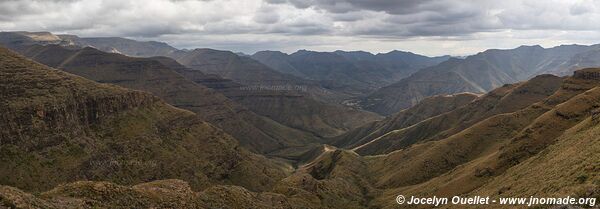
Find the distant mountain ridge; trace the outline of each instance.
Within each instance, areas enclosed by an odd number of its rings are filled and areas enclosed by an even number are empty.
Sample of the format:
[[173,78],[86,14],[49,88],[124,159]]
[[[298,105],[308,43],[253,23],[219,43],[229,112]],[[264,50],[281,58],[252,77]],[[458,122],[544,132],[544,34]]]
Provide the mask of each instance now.
[[593,57],[581,58],[586,55],[591,56],[600,55],[600,53],[593,53],[600,49],[600,45],[583,46],[579,45],[564,45],[546,49],[536,45],[537,46],[523,46],[513,49],[504,50],[492,49],[461,59],[452,58],[435,66],[425,68],[391,85],[381,88],[356,102],[363,108],[384,115],[389,115],[417,104],[423,99],[427,97],[442,94],[452,94],[464,92],[483,93],[508,83],[513,83],[525,80],[540,74],[549,73],[561,75],[566,75],[579,68],[594,67],[597,63]]
[[[247,57],[240,57],[231,52],[208,49],[197,49],[175,58],[178,62],[186,66],[191,70],[203,72],[210,74],[215,74],[241,84],[244,86],[234,86],[230,83],[224,86],[215,86],[214,88],[230,98],[247,107],[254,112],[272,119],[288,126],[307,131],[318,136],[335,136],[365,123],[380,119],[380,116],[373,113],[358,110],[331,102],[324,102],[330,100],[337,100],[337,95],[319,87],[320,85],[315,82],[275,71],[259,62]],[[206,81],[201,79],[202,84],[210,86],[214,83],[202,83]],[[193,74],[193,72],[182,72],[182,74]]]
[[448,59],[448,56],[436,57],[428,57],[412,53],[394,50],[388,53],[373,54],[359,51],[353,52],[338,51],[332,52],[318,52],[302,50],[289,55],[274,51],[266,51],[258,52],[251,56],[238,53],[214,50],[210,54],[206,49],[180,50],[162,42],[150,41],[139,41],[117,37],[100,37],[90,38],[73,35],[56,35],[46,32],[35,33],[25,32],[1,32],[0,38],[4,44],[13,42],[18,45],[29,44],[55,44],[66,46],[93,47],[106,52],[122,54],[135,57],[145,57],[164,56],[173,58],[185,65],[192,68],[193,57],[200,55],[209,55],[219,51],[219,56],[229,57],[225,53],[230,53],[237,56],[239,60],[247,65],[257,65],[250,62],[248,58],[255,59],[266,65],[269,70],[250,74],[243,71],[226,72],[216,71],[210,72],[246,85],[250,81],[271,82],[277,80],[284,82],[301,83],[315,89],[312,94],[329,91],[328,95],[317,95],[318,99],[330,102],[339,103],[351,97],[360,96],[392,83],[413,73],[419,69],[437,64]]
[[438,57],[432,58],[408,52],[396,51],[392,51],[388,53],[375,55],[368,52],[360,51],[356,51],[348,52],[344,51],[326,52],[319,52],[304,50],[300,50],[289,55],[278,51],[260,51],[250,57],[261,62],[278,71],[317,81],[329,88],[338,90],[353,95],[359,95],[364,94],[396,81],[407,76],[424,67],[435,65],[448,59],[448,56]]
[[[159,96],[175,106],[194,111],[234,136],[248,149],[262,153],[268,153],[283,148],[298,147],[315,142],[317,138],[335,136],[368,122],[380,119],[377,114],[359,110],[324,100],[340,100],[339,96],[322,88],[315,82],[302,79],[275,71],[256,61],[247,57],[241,57],[231,52],[208,49],[198,49],[186,52],[178,51],[170,55],[178,60],[165,57],[131,58],[120,54],[108,53],[88,47],[81,49],[71,44],[63,46],[49,44],[45,46],[35,45],[35,42],[22,44],[15,42],[13,48],[33,59],[43,63],[96,81],[111,83],[135,89],[149,91]],[[229,87],[213,86],[217,83],[205,83],[211,77],[218,82],[224,81],[221,76],[230,80]],[[197,85],[177,73],[200,80]],[[138,77],[130,72],[139,71]],[[205,84],[209,86],[213,91],[204,87]]]
[[118,37],[87,38],[80,37],[73,35],[57,35],[63,40],[68,41],[76,45],[83,47],[87,46],[91,46],[100,50],[104,51],[124,54],[129,56],[138,57],[163,56],[174,53],[179,50],[163,42],[151,41],[144,42]]

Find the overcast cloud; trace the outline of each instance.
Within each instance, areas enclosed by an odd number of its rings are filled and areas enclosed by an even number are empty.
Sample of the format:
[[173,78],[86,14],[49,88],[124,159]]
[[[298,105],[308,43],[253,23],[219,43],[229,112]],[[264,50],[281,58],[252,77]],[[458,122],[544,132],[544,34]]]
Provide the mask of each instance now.
[[107,36],[118,36],[144,40],[159,40],[180,48],[208,47],[250,53],[260,50],[279,50],[291,52],[301,49],[328,51],[339,49],[346,50],[362,50],[374,52],[386,52],[394,49],[405,50],[428,55],[467,55],[490,48],[513,48],[518,46],[539,44],[547,47],[563,44],[591,44],[600,43],[600,0],[542,0],[536,1],[498,0],[128,0],[1,0],[0,5],[0,30],[5,31],[23,30],[73,34],[86,37]]

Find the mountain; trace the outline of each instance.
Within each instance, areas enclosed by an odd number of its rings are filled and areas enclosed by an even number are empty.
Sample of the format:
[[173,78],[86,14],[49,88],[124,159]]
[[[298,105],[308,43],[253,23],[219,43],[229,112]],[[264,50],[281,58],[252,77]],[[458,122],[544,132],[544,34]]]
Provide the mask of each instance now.
[[[388,115],[415,105],[424,98],[435,95],[444,94],[452,94],[464,92],[484,93],[505,84],[519,82],[543,73],[555,73],[563,69],[575,69],[577,65],[569,66],[561,65],[576,56],[599,49],[600,45],[585,46],[579,45],[565,45],[546,49],[539,46],[522,46],[514,49],[506,50],[491,49],[463,59],[453,58],[438,65],[423,69],[391,85],[384,87],[361,99],[356,103],[364,109],[384,115]],[[557,74],[566,74],[562,72]]]
[[[177,61],[189,68],[188,71],[198,71],[208,74],[214,74],[242,85],[236,85],[231,83],[220,86],[214,86],[215,79],[194,79],[204,85],[211,86],[228,97],[260,115],[265,116],[290,127],[306,131],[322,137],[328,137],[335,136],[369,122],[381,119],[378,115],[337,104],[325,102],[319,98],[329,96],[330,92],[325,92],[312,82],[274,71],[266,66],[250,58],[237,56],[231,52],[206,49],[198,49],[177,58]],[[184,72],[185,70],[178,71],[188,77],[194,77],[193,72]]]
[[381,116],[373,113],[357,110],[353,108],[340,105],[331,104],[296,95],[283,95],[266,91],[268,92],[258,92],[244,93],[240,95],[227,95],[232,99],[250,109],[258,114],[265,116],[288,126],[309,132],[321,137],[329,137],[336,136],[367,123],[381,119]]
[[427,98],[422,101],[414,107],[401,111],[380,121],[369,123],[338,136],[331,139],[330,143],[338,147],[349,148],[354,148],[376,139],[392,131],[409,127],[429,118],[460,108],[478,98],[477,94],[463,93],[462,94],[450,95],[440,95]]
[[[11,48],[37,44],[41,45],[54,44],[66,47],[77,47],[81,48],[92,47],[105,52],[121,54],[134,57],[169,57],[175,59],[187,67],[194,69],[201,68],[205,73],[218,75],[224,78],[233,80],[244,85],[292,85],[300,88],[307,89],[306,93],[317,99],[325,101],[333,101],[338,102],[349,97],[340,92],[335,92],[321,87],[319,83],[280,73],[269,68],[242,54],[238,54],[228,51],[224,51],[208,49],[180,50],[173,47],[165,43],[153,41],[139,41],[117,37],[106,37],[84,38],[73,35],[55,35],[48,32],[38,32],[41,34],[54,37],[54,41],[50,42],[39,39],[32,39],[36,33],[24,32],[2,32],[0,35],[0,43]],[[207,60],[210,60],[209,66],[203,66]],[[232,65],[226,65],[230,61]],[[24,39],[29,41],[20,41]]]
[[49,32],[35,32],[18,31],[14,32],[0,32],[0,42],[5,46],[12,48],[37,44],[42,45],[52,44],[64,46],[76,46],[81,48],[88,47],[92,47],[107,52],[114,53],[118,53],[130,56],[139,57],[164,56],[178,52],[179,50],[163,42],[149,41],[139,41],[117,37],[107,37],[85,38],[79,37],[75,35],[56,35]]
[[427,67],[436,65],[449,59],[451,57],[447,55],[435,57],[429,57],[404,51],[394,50],[387,53],[378,53],[375,57],[375,62],[387,67],[387,68],[394,69],[399,72],[403,74],[402,77],[405,77],[413,73],[417,70]]
[[[509,50],[489,50],[462,60],[450,59],[437,66],[422,69],[412,76],[434,69],[443,74],[435,79],[462,79],[451,84],[466,89],[485,89],[479,93],[444,93],[423,97],[410,106],[383,119],[355,109],[349,109],[318,99],[317,88],[327,89],[318,81],[278,72],[254,60],[231,53],[211,50],[177,51],[167,56],[136,58],[78,45],[43,34],[14,34],[1,40],[30,59],[0,47],[0,127],[0,190],[0,208],[387,208],[464,208],[466,205],[409,205],[395,203],[398,195],[422,197],[489,196],[493,200],[503,197],[551,197],[600,198],[600,121],[600,68],[578,69],[582,66],[595,65],[596,46],[567,45],[549,49],[533,46]],[[365,52],[339,52],[343,59],[366,63],[373,57]],[[535,205],[531,208],[593,208],[598,206],[588,203],[584,205]],[[493,202],[489,205],[477,205],[468,207],[512,208],[527,207],[522,205],[501,205]],[[189,61],[186,66],[174,59],[184,57]],[[448,89],[450,80],[435,85]]]
[[[447,123],[460,128],[436,139],[417,142],[385,154],[362,156],[353,151],[330,148],[315,160],[284,179],[275,187],[276,191],[302,199],[318,200],[332,208],[336,205],[348,208],[415,208],[415,205],[399,205],[394,201],[397,195],[424,197],[451,197],[457,195],[489,195],[493,200],[502,197],[526,197],[538,195],[552,197],[598,197],[600,193],[598,162],[600,162],[600,141],[596,134],[600,126],[596,119],[599,105],[600,69],[577,70],[574,75],[565,79],[548,75],[539,76],[530,81],[502,87],[476,99],[469,103],[449,112],[423,120],[417,124],[426,123],[437,118],[452,119],[451,115],[464,118],[453,121],[440,120],[436,123],[430,122],[433,126]],[[501,205],[492,203],[492,208],[509,208],[520,207],[515,205]],[[444,205],[445,208],[463,208],[465,205]],[[433,208],[433,205],[420,205],[416,208]],[[428,129],[422,129],[421,133],[428,134]],[[453,112],[460,112],[467,115],[457,115]]]
[[[551,75],[540,75],[526,82],[507,85],[496,89],[467,104],[444,113],[417,122],[409,126],[405,126],[385,133],[376,135],[365,143],[360,145],[351,147],[357,152],[363,154],[375,154],[388,153],[400,149],[405,148],[415,143],[442,139],[456,134],[473,125],[478,123],[491,116],[515,111],[533,104],[542,100],[553,94],[560,86],[561,78]],[[419,105],[407,110],[407,112],[415,112],[422,106]]]
[[183,65],[193,70],[197,70],[207,74],[213,74],[228,79],[252,89],[267,90],[303,95],[309,98],[322,101],[329,103],[336,104],[350,97],[351,96],[343,92],[335,91],[323,86],[317,82],[301,78],[276,71],[261,63],[248,57],[238,56],[234,52],[208,49],[196,49],[189,51],[180,51],[170,56]]
[[[492,200],[502,197],[567,197],[598,198],[600,193],[598,162],[600,145],[600,125],[597,120],[600,103],[600,69],[577,70],[572,77],[562,78],[546,75],[538,76],[532,80],[499,88],[468,103],[441,115],[467,107],[472,108],[472,115],[466,118],[482,118],[454,134],[440,139],[420,142],[387,154],[371,156],[361,156],[350,150],[337,149],[330,146],[324,146],[323,151],[310,162],[301,166],[276,183],[268,192],[251,191],[238,186],[228,185],[214,185],[205,189],[195,190],[193,185],[179,180],[160,180],[126,186],[108,182],[80,181],[60,185],[45,192],[33,194],[8,186],[0,186],[1,205],[13,207],[62,208],[81,208],[81,204],[91,207],[126,207],[239,208],[415,208],[414,205],[396,204],[396,195],[450,197],[457,195],[476,196],[490,196]],[[46,89],[41,82],[31,82],[27,81],[9,88],[24,87],[33,83],[41,86],[32,93],[38,95]],[[40,76],[30,72],[24,78],[53,80],[53,76]],[[103,91],[108,87],[121,89],[113,86],[96,84],[88,90]],[[512,208],[521,206],[491,203],[491,208]],[[465,206],[448,204],[443,208],[462,208]],[[9,95],[17,95],[28,90],[20,89]],[[433,208],[433,205],[420,205],[416,208]],[[81,89],[76,85],[69,85],[69,90]],[[577,206],[543,205],[549,207],[573,207]],[[529,95],[535,99],[520,102]],[[3,68],[3,75],[14,75]],[[30,102],[16,104],[38,106]],[[128,111],[142,111],[142,107]],[[425,115],[436,115],[432,110]],[[588,202],[584,207],[595,207]],[[68,84],[63,78],[59,84]],[[491,108],[491,113],[485,112],[485,108]],[[32,98],[28,93],[22,98]],[[3,101],[17,101],[12,98]],[[434,101],[444,98],[430,98]],[[3,77],[3,81],[13,81]]]
[[259,84],[270,85],[285,84],[285,82],[290,82],[290,84],[295,84],[302,85],[302,80],[290,75],[280,73],[271,69],[264,65],[247,57],[238,56],[234,52],[209,49],[196,49],[191,51],[177,54],[173,57],[176,61],[189,68],[194,70],[198,70],[207,74],[215,74],[227,79],[230,79],[241,84],[248,85],[255,85]]
[[140,57],[163,56],[174,53],[179,50],[163,42],[149,41],[142,42],[124,38],[116,37],[88,38],[83,38],[73,35],[57,35],[63,40],[68,41],[78,46],[83,47],[90,46],[106,52],[120,53],[126,55],[136,57]]
[[345,52],[347,51],[323,52],[318,52],[301,50],[289,55],[278,51],[260,51],[250,57],[257,60],[278,71],[308,79],[318,81],[328,88],[354,95],[361,95],[397,81],[402,78],[407,76],[421,68],[434,65],[446,60],[449,57],[444,57],[432,58],[407,52],[395,51],[383,54],[374,55],[370,53],[361,51]]
[[360,66],[369,67],[369,66],[383,68],[393,73],[395,82],[402,78],[406,77],[423,68],[436,65],[449,59],[450,56],[429,57],[404,51],[395,50],[385,53],[372,54],[364,51],[343,51],[339,50],[334,52],[334,53],[342,56]]
[[578,69],[600,66],[600,53],[600,49],[593,49],[595,50],[584,51],[586,52],[579,53],[572,57],[566,62],[562,63],[553,69],[547,72],[560,75],[567,75],[572,72]]
[[[442,195],[472,193],[484,191],[495,196],[509,196],[516,194],[520,196],[537,195],[547,195],[598,196],[597,170],[591,169],[600,156],[596,153],[599,144],[596,136],[588,135],[596,132],[598,125],[594,122],[598,86],[600,82],[594,76],[600,74],[600,69],[589,69],[581,71],[576,71],[575,75],[563,81],[561,87],[552,95],[541,101],[508,114],[500,114],[486,119],[457,134],[441,140],[430,142],[388,155],[387,165],[408,162],[405,170],[393,170],[382,167],[378,172],[384,173],[388,171],[394,172],[379,183],[395,187],[408,184],[412,186],[390,190],[390,195],[394,192],[402,192],[409,195],[430,194]],[[555,182],[563,186],[553,188],[552,182]],[[587,175],[597,176],[589,179]],[[548,166],[543,169],[539,166]],[[429,161],[428,165],[422,164]]]
[[275,70],[279,71],[279,72],[288,74],[307,79],[310,77],[305,75],[301,70],[297,69],[290,63],[290,59],[289,55],[279,51],[259,51],[252,55],[251,54],[251,58],[257,60]]
[[60,37],[48,32],[34,32],[19,31],[15,32],[0,32],[0,43],[7,47],[13,48],[22,46],[26,45],[41,44],[55,44],[68,45],[72,45],[72,43],[62,40]]
[[[88,47],[83,49],[83,55],[73,46],[69,46],[72,50],[58,49],[62,46],[33,46],[19,46],[25,55],[52,67],[60,68],[96,81],[112,83],[130,88],[152,92],[175,106],[196,112],[235,137],[247,148],[260,153],[267,153],[290,147],[301,147],[316,141],[318,137],[328,137],[337,135],[366,123],[380,119],[379,115],[332,103],[321,101],[330,99],[337,100],[338,95],[321,88],[318,84],[274,71],[252,59],[238,56],[231,52],[206,49],[199,49],[187,52],[179,51],[175,54],[181,64],[166,57],[138,58],[130,58],[114,53],[105,53]],[[208,77],[213,77],[212,81],[220,80],[221,76],[231,80],[229,88],[222,88],[211,83],[196,82],[196,85],[185,77],[193,77],[197,81],[209,81]],[[218,91],[206,89],[205,84]],[[141,74],[134,72],[142,70],[147,73]],[[236,106],[230,103],[237,103],[243,106]],[[174,69],[166,69],[165,64]],[[229,98],[221,97],[220,92]],[[183,72],[191,70],[197,72]]]
[[187,79],[172,69],[163,64],[170,60],[170,67],[176,67],[176,62],[168,58],[163,58],[162,62],[149,58],[131,58],[123,55],[103,52],[93,48],[69,49],[55,45],[42,46],[34,45],[21,52],[26,56],[46,65],[53,67],[102,83],[109,83],[128,88],[150,92],[176,107],[189,110],[197,114],[205,120],[219,127],[239,140],[244,147],[259,153],[268,153],[284,148],[302,146],[317,140],[315,136],[292,128],[287,127],[272,120],[258,115],[221,94],[211,89]]
[[154,180],[175,178],[187,181],[193,190],[202,190],[217,184],[228,184],[239,185],[254,191],[267,191],[280,179],[286,176],[287,168],[282,164],[252,153],[240,147],[234,138],[203,120],[192,112],[175,108],[148,93],[126,89],[113,85],[101,84],[33,62],[4,48],[0,48],[0,85],[1,93],[0,148],[0,184],[13,186],[30,191],[45,191],[62,184],[78,180],[88,180],[109,181],[121,184],[136,184]]
[[[447,56],[432,58],[414,54],[409,52],[395,51],[384,54],[370,55],[369,59],[355,59],[349,54],[355,52],[311,52],[303,50],[290,55],[277,52],[259,52],[252,56],[230,52],[204,49],[186,50],[179,50],[165,43],[153,41],[139,41],[117,37],[100,37],[88,38],[71,35],[56,35],[46,32],[33,33],[27,32],[3,32],[4,35],[0,35],[0,43],[14,42],[15,36],[19,39],[32,39],[24,41],[15,41],[20,45],[26,44],[57,44],[65,46],[93,47],[106,52],[123,54],[128,56],[139,57],[165,56],[173,58],[192,69],[197,68],[191,65],[202,65],[202,63],[192,63],[194,58],[200,56],[213,56],[212,59],[224,61],[233,57],[229,53],[238,57],[239,61],[229,69],[214,69],[208,74],[216,74],[246,85],[255,85],[259,82],[264,85],[271,85],[275,82],[280,83],[284,81],[297,85],[308,86],[311,94],[322,100],[339,102],[346,99],[350,96],[362,95],[407,76],[421,68],[434,65],[447,59]],[[284,73],[278,73],[272,69],[264,70],[264,66],[253,63],[251,57],[266,64],[271,68]],[[240,68],[239,63],[249,72],[234,70]],[[210,68],[203,67],[207,72]]]

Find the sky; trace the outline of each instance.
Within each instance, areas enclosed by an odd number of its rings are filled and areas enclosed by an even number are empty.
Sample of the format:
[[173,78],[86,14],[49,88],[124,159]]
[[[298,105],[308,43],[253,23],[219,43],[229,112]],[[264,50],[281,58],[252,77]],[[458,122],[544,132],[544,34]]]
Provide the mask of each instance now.
[[469,55],[492,48],[514,48],[520,45],[538,45],[549,47],[564,44],[600,44],[600,0],[353,0],[108,0],[0,0],[0,31],[47,31],[59,34],[72,34],[84,37],[125,37],[134,39],[163,41],[178,48],[213,48],[250,54],[262,50],[277,50],[289,53],[302,49],[321,51],[348,50],[361,50],[376,53],[397,50],[409,51],[430,56],[447,55]]

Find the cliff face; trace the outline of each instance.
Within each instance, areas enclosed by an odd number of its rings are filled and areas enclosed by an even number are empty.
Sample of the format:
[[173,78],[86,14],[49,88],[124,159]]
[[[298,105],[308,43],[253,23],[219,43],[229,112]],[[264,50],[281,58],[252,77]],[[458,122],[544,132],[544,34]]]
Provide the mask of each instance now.
[[592,68],[588,68],[586,69],[578,70],[574,72],[573,78],[579,79],[590,80],[600,80],[600,72],[597,71],[599,70]]
[[138,107],[148,106],[159,100],[145,93],[134,91],[128,91],[112,86],[102,86],[110,90],[94,89],[71,89],[81,83],[83,79],[79,78],[68,78],[65,73],[45,68],[40,65],[26,65],[21,57],[13,56],[3,49],[2,54],[2,72],[0,76],[2,81],[0,98],[3,102],[0,108],[4,114],[2,114],[2,129],[0,137],[1,141],[23,142],[34,133],[40,135],[65,132],[72,130],[81,130],[101,122],[100,120],[111,115]]
[[[76,130],[80,131],[96,124],[101,123],[103,118],[109,117],[113,114],[139,107],[143,107],[151,104],[158,99],[139,92],[126,92],[120,95],[108,95],[105,97],[98,97],[92,96],[80,98],[66,98],[58,103],[37,103],[34,101],[20,101],[17,103],[11,103],[1,108],[4,113],[2,116],[2,130],[0,135],[0,139],[5,142],[24,142],[29,141],[30,134],[45,135],[55,133],[63,133]],[[33,106],[27,106],[19,108],[21,102],[28,102],[35,103]],[[10,88],[8,91],[15,90]],[[18,108],[17,112],[13,111]]]
[[177,109],[146,93],[124,89],[113,85],[101,84],[38,64],[5,49],[0,49],[0,84],[2,104],[0,109],[4,113],[0,121],[1,132],[0,139],[0,184],[14,186],[25,190],[44,191],[62,183],[80,180],[105,180],[125,184],[141,183],[156,179],[176,178],[186,180],[195,189],[204,189],[216,184],[231,184],[240,185],[252,190],[268,190],[279,179],[285,176],[284,168],[278,164],[240,148],[235,140],[224,132],[205,122],[192,112]]

